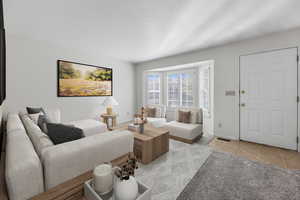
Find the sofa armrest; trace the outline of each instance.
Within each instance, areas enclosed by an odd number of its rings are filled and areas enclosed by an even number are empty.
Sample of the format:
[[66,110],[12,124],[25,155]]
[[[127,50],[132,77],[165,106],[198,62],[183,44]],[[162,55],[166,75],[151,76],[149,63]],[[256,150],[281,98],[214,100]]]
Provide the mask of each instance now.
[[83,138],[79,140],[74,141],[57,145],[52,147],[47,148],[42,154],[44,170],[45,184],[46,190],[47,190],[59,184],[71,179],[88,171],[91,170],[98,165],[104,162],[109,162],[125,154],[133,151],[133,146],[134,138],[132,133],[128,131],[116,131],[112,132],[107,132]]

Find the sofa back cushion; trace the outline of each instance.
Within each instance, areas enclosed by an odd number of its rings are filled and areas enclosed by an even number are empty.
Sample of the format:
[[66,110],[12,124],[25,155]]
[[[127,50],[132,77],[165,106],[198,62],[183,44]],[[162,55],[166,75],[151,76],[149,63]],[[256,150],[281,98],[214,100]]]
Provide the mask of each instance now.
[[38,126],[38,125],[34,123],[34,121],[30,119],[28,115],[21,115],[21,118],[27,133],[29,137],[32,142],[35,149],[38,155],[41,157],[42,153],[45,149],[45,148],[50,147],[54,145],[48,136],[44,133],[41,130]]
[[6,153],[5,170],[5,176],[7,188],[8,189],[9,199],[14,200],[28,199],[44,191],[44,186],[43,171],[41,163],[39,158],[37,154],[31,141],[26,133],[25,129],[18,115],[16,114],[8,114],[7,123]]

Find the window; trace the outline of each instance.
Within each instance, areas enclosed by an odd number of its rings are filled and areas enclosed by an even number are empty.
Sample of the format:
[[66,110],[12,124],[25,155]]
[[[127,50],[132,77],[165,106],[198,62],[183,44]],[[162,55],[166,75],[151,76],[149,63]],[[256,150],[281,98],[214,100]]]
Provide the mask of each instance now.
[[155,105],[160,104],[160,87],[161,89],[160,80],[160,74],[148,74],[146,75],[147,85],[147,91],[146,98],[147,96],[146,102],[147,100],[147,104],[151,105]]
[[199,73],[200,86],[199,99],[200,107],[205,111],[209,113],[210,111],[210,67],[208,66],[206,67],[204,67],[200,68]]
[[173,107],[181,106],[186,107],[190,107],[194,105],[193,90],[193,72],[173,72],[167,74],[167,102],[168,106]]

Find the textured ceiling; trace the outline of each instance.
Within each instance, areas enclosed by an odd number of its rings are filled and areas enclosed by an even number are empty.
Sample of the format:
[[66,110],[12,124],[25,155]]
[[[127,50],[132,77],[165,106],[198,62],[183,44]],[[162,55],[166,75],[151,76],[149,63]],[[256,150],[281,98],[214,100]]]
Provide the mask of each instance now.
[[282,31],[300,26],[300,0],[104,0],[28,0],[24,1],[18,0],[8,0],[4,1],[6,29],[8,33],[44,41],[66,47],[77,48],[87,51],[93,51],[123,60],[134,62],[138,62],[190,51],[219,45],[248,38],[264,35],[269,33]]

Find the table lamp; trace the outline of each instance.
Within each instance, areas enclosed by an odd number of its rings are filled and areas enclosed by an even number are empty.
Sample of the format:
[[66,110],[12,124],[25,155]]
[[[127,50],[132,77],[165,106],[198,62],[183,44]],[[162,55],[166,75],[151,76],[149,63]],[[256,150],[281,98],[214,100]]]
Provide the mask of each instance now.
[[108,97],[103,101],[102,105],[105,106],[106,106],[107,113],[108,115],[112,115],[113,114],[112,107],[113,106],[119,105],[119,103],[111,96],[112,97]]

